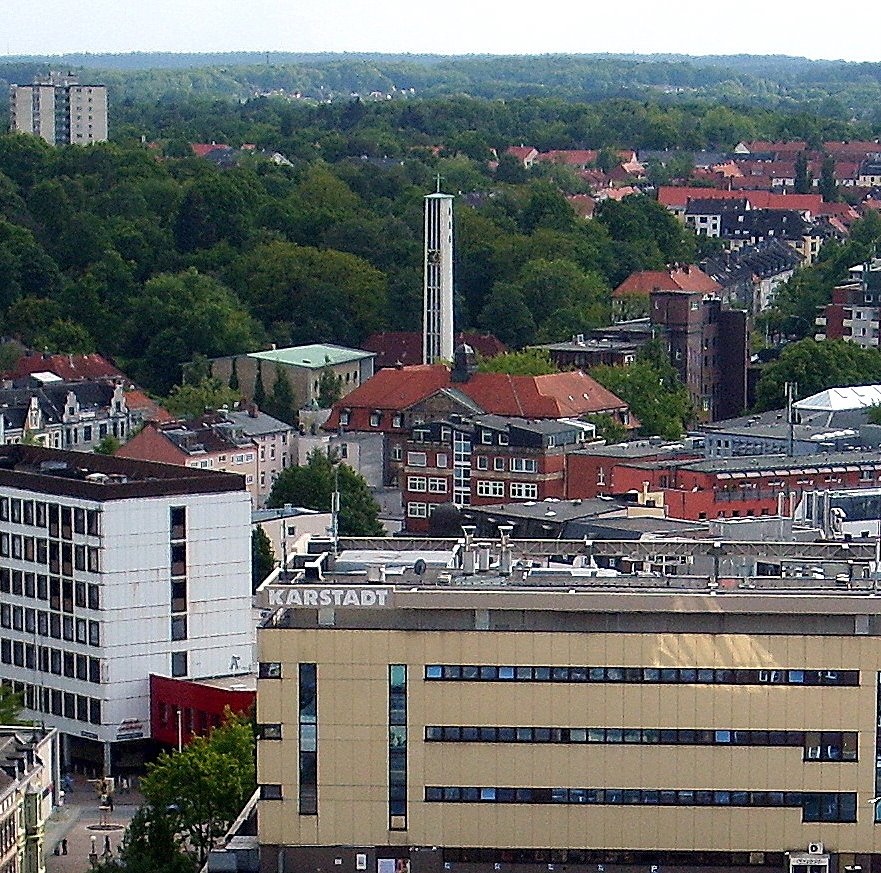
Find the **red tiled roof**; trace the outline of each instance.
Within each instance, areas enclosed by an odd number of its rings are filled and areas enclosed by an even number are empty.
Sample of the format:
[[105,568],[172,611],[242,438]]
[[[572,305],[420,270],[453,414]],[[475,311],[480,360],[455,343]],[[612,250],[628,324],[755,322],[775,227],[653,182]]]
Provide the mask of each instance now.
[[864,156],[868,154],[881,151],[881,143],[874,141],[830,142],[823,142],[823,149],[830,154],[835,155],[855,155]]
[[64,381],[77,381],[112,378],[127,379],[125,375],[112,364],[99,354],[75,355],[53,354],[55,355],[33,354],[21,357],[15,367],[8,375],[12,378],[22,378],[38,372],[52,372]]
[[776,194],[769,191],[738,192],[713,188],[680,187],[676,186],[659,186],[658,201],[664,206],[686,207],[690,199],[747,199],[754,209],[767,209],[809,211],[813,212],[820,208],[823,202],[821,194]]
[[[422,360],[422,334],[418,332],[377,332],[370,335],[361,347],[378,355],[375,361],[375,368],[392,367],[399,362],[405,365],[420,364]],[[474,332],[464,332],[457,335],[457,343],[464,342],[471,346],[477,354],[484,358],[493,357],[507,351],[507,347],[491,334],[482,334]]]
[[221,143],[191,143],[190,145],[194,154],[199,157],[203,157],[216,150],[231,150],[231,146]]
[[642,271],[631,273],[613,292],[612,297],[621,297],[627,295],[648,295],[654,290],[678,290],[702,293],[712,293],[721,290],[721,286],[698,267],[691,265],[666,271]]
[[774,142],[758,140],[744,143],[751,153],[761,152],[762,153],[796,153],[804,151],[807,147],[807,143],[803,141],[784,141]]
[[595,150],[550,150],[539,155],[536,160],[576,166],[585,166],[596,162],[599,153]]
[[134,389],[126,392],[125,397],[127,407],[131,410],[139,411],[144,420],[160,422],[167,422],[175,419],[166,409],[150,398],[142,391],[138,389]]
[[593,215],[596,204],[594,198],[586,194],[576,194],[567,196],[567,200],[574,210],[580,217],[589,218]]
[[520,160],[523,161],[529,158],[532,154],[537,154],[537,150],[530,146],[511,146],[506,149],[506,153],[514,156]]
[[581,371],[575,371],[531,377],[494,373],[474,373],[467,382],[450,383],[450,369],[443,365],[420,365],[398,369],[382,369],[362,385],[336,403],[325,427],[332,430],[338,428],[340,409],[350,410],[349,429],[384,431],[391,429],[390,416],[383,416],[383,423],[377,428],[369,427],[369,415],[372,410],[402,411],[427,398],[441,389],[452,387],[464,394],[486,412],[501,415],[540,419],[555,418],[626,409],[626,403]]
[[529,418],[557,418],[626,409],[626,403],[580,370],[532,377],[493,373],[476,373],[465,383],[457,383],[455,387],[467,395],[488,413]]

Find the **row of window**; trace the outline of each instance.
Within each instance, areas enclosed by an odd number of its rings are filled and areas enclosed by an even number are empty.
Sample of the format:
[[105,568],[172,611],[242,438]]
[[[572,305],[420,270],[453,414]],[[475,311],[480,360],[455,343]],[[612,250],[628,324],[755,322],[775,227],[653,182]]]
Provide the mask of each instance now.
[[32,573],[0,567],[0,593],[49,602],[50,608],[70,613],[74,612],[74,605],[79,609],[100,610],[99,586],[95,584]]
[[593,667],[583,666],[563,667],[539,666],[454,665],[429,664],[425,666],[425,680],[460,681],[515,681],[581,683],[625,683],[754,685],[758,684],[828,686],[859,686],[861,674],[856,670],[818,670],[683,668],[632,667]]
[[[509,864],[544,865],[546,871],[548,864],[598,864],[638,866],[647,871],[660,868],[678,867],[730,869],[749,865],[756,869],[773,869],[774,873],[785,868],[784,863],[789,861],[782,852],[661,851],[653,850],[562,848],[503,848],[445,847],[441,849],[443,863],[472,864]],[[853,865],[851,869],[872,873],[872,855],[839,854],[839,870],[845,864]]]
[[73,570],[95,573],[100,572],[98,548],[79,544],[61,543],[38,537],[23,536],[2,532],[0,536],[0,557],[35,563],[44,566],[48,565],[50,572],[59,573],[69,576],[73,574]]
[[98,510],[86,509],[27,499],[0,497],[0,521],[41,528],[48,528],[50,538],[72,539],[72,533],[94,536],[100,536],[100,514]]
[[[534,500],[538,498],[538,485],[534,483],[509,482],[509,496],[513,499],[530,499]],[[477,480],[476,489],[477,496],[503,498],[505,494],[505,483],[501,481]]]
[[407,516],[410,518],[427,518],[431,516],[436,509],[438,504],[434,503],[416,502],[407,502]]
[[177,707],[161,700],[158,705],[158,712],[159,722],[162,727],[177,727],[178,710],[180,714],[180,726],[183,736],[190,736],[194,734],[202,736],[206,735],[210,729],[220,727],[223,719],[220,715],[199,710],[195,710],[191,707]]
[[436,477],[410,476],[407,480],[407,490],[412,492],[447,493],[448,489],[448,484],[445,478]]
[[532,804],[603,805],[701,806],[777,808],[784,807],[801,808],[803,822],[856,822],[856,793],[759,791],[627,789],[621,788],[530,788],[491,787],[426,786],[424,794],[425,802]]
[[856,761],[858,754],[858,732],[826,731],[793,731],[693,729],[519,727],[477,726],[425,726],[425,740],[429,742],[459,742],[579,744],[586,743],[615,744],[705,745],[768,747],[802,747],[804,761]]
[[97,684],[101,682],[100,661],[96,658],[48,647],[2,638],[0,642],[0,662],[19,667]]
[[98,622],[55,612],[50,612],[2,603],[0,607],[0,627],[26,633],[78,643],[82,645],[100,646],[100,626]]
[[12,681],[4,683],[16,693],[21,694],[27,709],[96,725],[101,725],[102,701],[87,696],[44,687],[35,686],[31,684]]

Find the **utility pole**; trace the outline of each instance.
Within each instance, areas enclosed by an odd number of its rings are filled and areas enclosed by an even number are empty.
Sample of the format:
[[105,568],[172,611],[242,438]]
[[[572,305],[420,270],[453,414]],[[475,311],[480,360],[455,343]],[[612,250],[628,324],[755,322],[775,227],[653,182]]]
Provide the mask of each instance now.
[[794,416],[793,403],[798,390],[797,382],[785,382],[786,404],[786,413],[788,430],[787,451],[787,455],[791,458],[794,454]]

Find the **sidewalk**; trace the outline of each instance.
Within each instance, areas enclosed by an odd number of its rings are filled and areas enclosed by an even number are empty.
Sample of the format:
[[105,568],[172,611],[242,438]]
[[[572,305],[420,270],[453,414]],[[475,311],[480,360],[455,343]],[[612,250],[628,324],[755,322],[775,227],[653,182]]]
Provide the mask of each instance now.
[[[134,791],[114,797],[114,811],[107,816],[108,829],[100,829],[101,815],[98,808],[98,799],[92,787],[83,780],[78,778],[71,792],[66,795],[64,806],[57,810],[46,824],[45,837],[46,873],[86,873],[90,868],[88,855],[92,850],[92,840],[94,836],[94,848],[100,858],[105,850],[105,838],[109,838],[109,844],[114,857],[128,824],[143,801],[140,795]],[[67,840],[68,855],[55,855],[54,851],[63,839]]]

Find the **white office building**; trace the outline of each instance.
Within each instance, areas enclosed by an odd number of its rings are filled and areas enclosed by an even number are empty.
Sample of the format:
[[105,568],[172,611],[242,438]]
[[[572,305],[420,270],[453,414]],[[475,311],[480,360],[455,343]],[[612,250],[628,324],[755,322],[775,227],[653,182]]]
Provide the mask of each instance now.
[[0,448],[0,679],[25,694],[25,718],[36,718],[60,730],[65,765],[73,762],[114,773],[136,764],[150,743],[149,675],[200,678],[251,672],[254,636],[251,612],[250,549],[250,500],[241,475],[11,444]]

